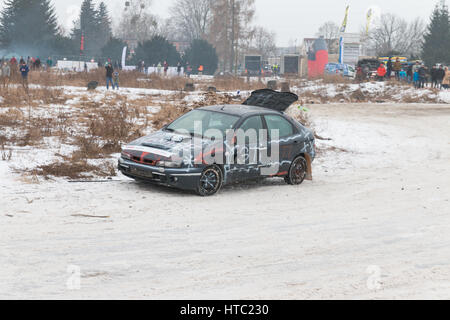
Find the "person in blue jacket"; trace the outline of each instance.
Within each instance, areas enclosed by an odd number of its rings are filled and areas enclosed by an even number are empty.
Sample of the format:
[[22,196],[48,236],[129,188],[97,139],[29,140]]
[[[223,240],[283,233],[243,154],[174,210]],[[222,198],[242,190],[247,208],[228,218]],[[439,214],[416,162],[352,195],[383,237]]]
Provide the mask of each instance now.
[[22,80],[22,84],[25,89],[28,90],[28,75],[30,70],[29,69],[28,65],[23,61],[20,66],[19,71],[21,72]]

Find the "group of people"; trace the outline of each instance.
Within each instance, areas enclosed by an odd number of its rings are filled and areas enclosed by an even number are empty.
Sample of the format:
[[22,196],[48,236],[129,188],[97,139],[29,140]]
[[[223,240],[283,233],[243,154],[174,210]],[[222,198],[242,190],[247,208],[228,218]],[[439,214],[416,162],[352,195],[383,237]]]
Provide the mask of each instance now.
[[[428,87],[439,89],[450,89],[450,70],[442,65],[435,65],[430,69],[422,63],[418,61],[414,64],[409,64],[405,66],[398,57],[394,63],[392,63],[391,57],[386,64],[382,63],[379,66],[376,72],[376,80],[381,81],[392,79],[392,74],[395,73],[395,78],[399,81],[404,81],[412,84],[418,89]],[[357,67],[357,79],[363,80],[368,72],[364,71],[362,67]]]
[[[391,79],[393,73],[395,74],[395,78],[399,81],[403,80],[407,78],[407,74],[404,69],[402,64],[399,58],[398,57],[394,63],[393,63],[391,58],[390,57],[386,65],[383,63],[381,63],[377,70],[377,78],[379,81],[383,81],[385,79]],[[358,68],[357,73],[360,71]]]
[[279,76],[280,74],[280,66],[279,64],[276,64],[272,65],[272,74],[275,76]]
[[18,62],[14,56],[10,59],[0,59],[0,73],[1,83],[3,88],[8,88],[11,79],[15,74],[20,73],[21,78],[23,87],[28,91],[28,78],[30,70],[40,70],[43,68],[47,69],[53,67],[53,60],[49,57],[44,65],[39,58],[28,57],[26,61],[22,56]]
[[412,82],[417,89],[428,87],[439,89],[449,89],[450,85],[450,72],[448,68],[442,65],[434,66],[430,69],[420,62],[416,62],[416,64],[409,67],[408,72],[408,82]]
[[[184,68],[181,62],[178,62],[176,66],[176,70],[177,74],[179,77],[183,75],[183,71],[184,71],[184,75],[189,78],[192,74],[193,70],[189,62],[185,62]],[[157,64],[153,64],[152,66],[156,71],[157,74],[165,77],[168,76],[170,66],[168,62],[164,60],[164,63],[160,62]],[[137,66],[138,71],[143,73],[147,73],[147,67],[144,61],[140,61]],[[204,66],[200,65],[197,70],[199,75],[203,74],[204,70]]]

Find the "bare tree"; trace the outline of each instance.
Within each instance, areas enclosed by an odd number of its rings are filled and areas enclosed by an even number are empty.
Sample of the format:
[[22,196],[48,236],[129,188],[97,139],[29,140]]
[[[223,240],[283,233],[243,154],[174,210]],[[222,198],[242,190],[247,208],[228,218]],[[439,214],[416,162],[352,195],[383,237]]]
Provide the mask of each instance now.
[[219,57],[219,67],[223,70],[236,71],[237,61],[241,49],[246,47],[246,42],[248,45],[248,39],[252,37],[254,30],[251,26],[255,11],[254,6],[255,0],[214,0],[212,6],[212,21],[209,36],[209,40],[216,49]]
[[417,56],[420,52],[423,39],[423,35],[425,30],[425,23],[419,18],[409,23],[405,20],[393,14],[384,14],[375,23],[375,27],[367,36],[367,42],[369,47],[379,55],[389,55],[395,53],[404,55]]
[[123,14],[116,29],[116,36],[124,40],[133,40],[141,42],[148,40],[158,33],[158,21],[156,16],[152,14],[150,9],[152,2],[151,0],[141,0],[137,1],[130,1],[126,3],[129,4]]
[[275,39],[276,38],[275,33],[268,30],[263,27],[256,27],[253,31],[249,36],[248,42],[243,48],[250,51],[250,50],[261,55],[264,58],[268,58],[275,55],[277,47]]
[[172,33],[180,40],[191,41],[195,39],[204,39],[208,33],[211,20],[212,11],[211,7],[213,0],[176,0],[170,10],[171,14],[170,20],[168,24],[173,27]]
[[340,29],[339,25],[332,21],[328,21],[323,24],[319,29],[317,35],[322,37],[326,40],[329,52],[332,53],[337,53],[339,48],[339,43]]

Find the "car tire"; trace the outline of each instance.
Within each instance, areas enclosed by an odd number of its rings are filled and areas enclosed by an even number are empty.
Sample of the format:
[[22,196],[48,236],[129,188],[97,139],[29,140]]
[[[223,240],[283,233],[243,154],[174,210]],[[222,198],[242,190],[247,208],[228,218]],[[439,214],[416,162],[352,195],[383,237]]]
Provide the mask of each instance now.
[[292,185],[298,185],[302,184],[305,179],[306,179],[308,170],[307,164],[307,160],[302,156],[297,156],[292,163],[287,176],[284,177],[286,183]]
[[223,181],[223,175],[221,169],[216,165],[205,168],[200,177],[197,189],[197,193],[201,196],[205,197],[214,195],[219,192],[222,187]]

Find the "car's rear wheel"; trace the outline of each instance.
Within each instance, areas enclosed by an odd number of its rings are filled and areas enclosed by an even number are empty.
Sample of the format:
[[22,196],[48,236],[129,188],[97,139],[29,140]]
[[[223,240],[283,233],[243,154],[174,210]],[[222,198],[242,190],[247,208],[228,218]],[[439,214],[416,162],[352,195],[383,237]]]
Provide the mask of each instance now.
[[197,193],[201,196],[211,196],[215,194],[222,188],[223,179],[221,170],[218,166],[214,165],[209,167],[208,167],[203,171],[199,181],[199,184],[197,189]]
[[298,185],[302,184],[306,177],[308,168],[307,167],[307,163],[306,159],[302,156],[297,156],[292,163],[287,176],[285,178],[286,183],[287,183],[291,185]]

